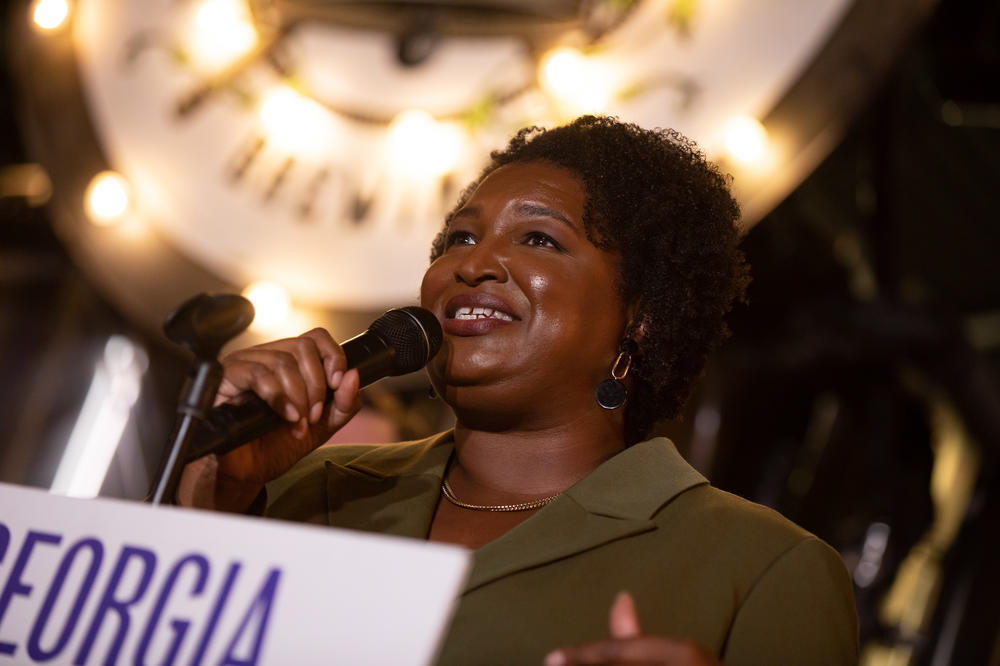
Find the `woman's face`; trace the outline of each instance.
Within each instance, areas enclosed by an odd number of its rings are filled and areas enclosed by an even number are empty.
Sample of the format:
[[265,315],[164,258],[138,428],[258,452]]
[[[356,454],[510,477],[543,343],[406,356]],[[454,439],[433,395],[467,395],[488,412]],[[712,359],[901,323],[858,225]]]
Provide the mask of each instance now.
[[436,390],[457,409],[496,411],[541,410],[560,418],[567,416],[566,410],[598,408],[592,395],[598,383],[608,375],[627,321],[626,309],[618,293],[618,255],[596,247],[587,239],[583,223],[585,193],[578,179],[568,171],[544,162],[507,164],[488,176],[451,220],[443,253],[427,270],[421,288],[421,303],[440,318],[446,335],[442,351],[428,368]]

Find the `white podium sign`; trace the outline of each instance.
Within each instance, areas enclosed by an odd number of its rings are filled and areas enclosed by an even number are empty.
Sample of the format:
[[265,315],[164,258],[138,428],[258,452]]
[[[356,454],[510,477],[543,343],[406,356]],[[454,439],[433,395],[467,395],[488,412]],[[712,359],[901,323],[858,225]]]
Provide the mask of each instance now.
[[428,664],[433,660],[468,569],[469,553],[464,549],[412,540],[245,517],[103,499],[80,500],[51,495],[41,490],[0,484],[0,664],[140,664],[153,665]]

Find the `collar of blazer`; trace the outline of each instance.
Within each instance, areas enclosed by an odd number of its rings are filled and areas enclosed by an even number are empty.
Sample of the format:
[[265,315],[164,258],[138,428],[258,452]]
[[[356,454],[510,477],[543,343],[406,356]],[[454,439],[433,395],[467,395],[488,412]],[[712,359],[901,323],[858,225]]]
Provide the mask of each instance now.
[[[474,552],[474,563],[466,592],[510,574],[594,548],[602,544],[656,528],[650,517],[680,493],[707,480],[685,462],[668,439],[656,438],[632,446],[606,462],[537,513],[502,536]],[[449,431],[417,442],[371,448],[344,463],[326,462],[330,525],[425,539],[439,498],[441,481],[453,449],[453,433]]]

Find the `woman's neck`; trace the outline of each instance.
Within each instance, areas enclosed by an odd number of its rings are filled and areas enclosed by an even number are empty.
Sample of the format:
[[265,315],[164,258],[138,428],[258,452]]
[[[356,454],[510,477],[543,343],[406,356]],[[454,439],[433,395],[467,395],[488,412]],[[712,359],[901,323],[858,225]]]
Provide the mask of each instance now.
[[606,460],[624,449],[620,415],[598,413],[588,418],[583,418],[573,422],[536,429],[524,429],[499,432],[475,429],[464,426],[460,419],[455,430],[455,454],[448,472],[449,483],[457,490],[462,489],[471,501],[484,503],[503,502],[511,498],[546,496],[561,492],[581,479]]

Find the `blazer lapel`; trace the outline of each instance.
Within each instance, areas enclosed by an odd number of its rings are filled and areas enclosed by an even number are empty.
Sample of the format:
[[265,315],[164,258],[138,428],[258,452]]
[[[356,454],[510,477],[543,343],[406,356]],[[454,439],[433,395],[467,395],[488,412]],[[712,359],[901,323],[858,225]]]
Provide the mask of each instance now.
[[473,568],[466,588],[468,592],[505,576],[597,547],[605,543],[658,528],[651,518],[659,509],[684,490],[708,481],[685,462],[668,439],[656,438],[633,446],[607,461],[550,504],[503,536],[475,551]]
[[[473,553],[473,567],[466,588],[467,592],[514,573],[573,555],[609,542],[658,528],[650,518],[675,496],[689,488],[708,481],[686,463],[668,439],[658,438],[634,445],[609,460],[526,521]],[[407,537],[426,539],[440,493],[440,485],[454,446],[451,430],[426,440],[420,445],[390,445],[375,447],[364,454],[341,464],[326,460],[326,491],[328,503],[328,521],[330,525]]]

